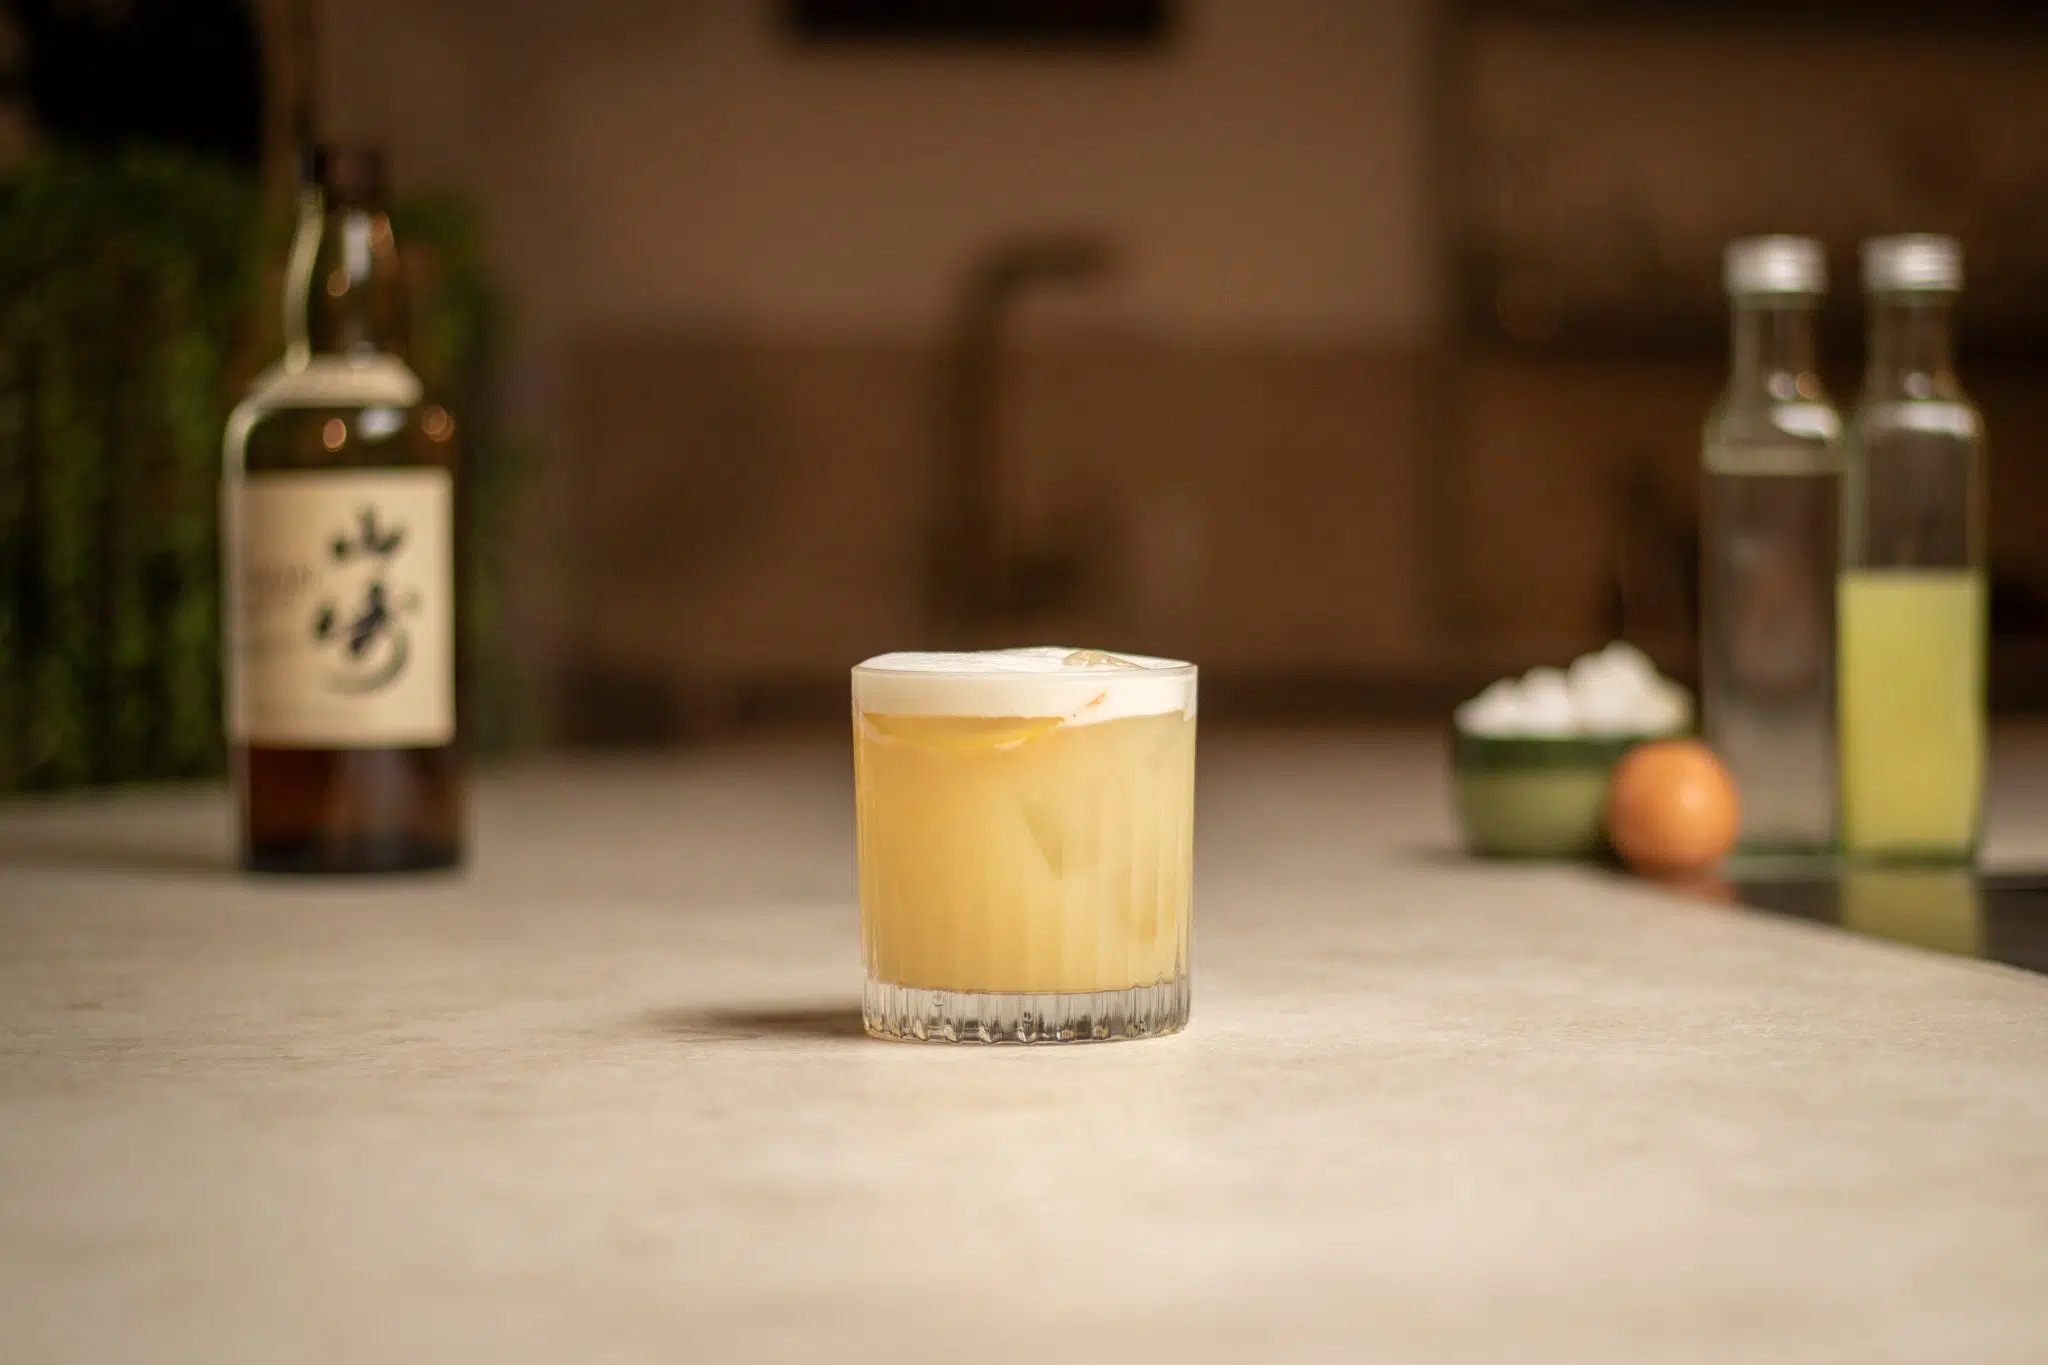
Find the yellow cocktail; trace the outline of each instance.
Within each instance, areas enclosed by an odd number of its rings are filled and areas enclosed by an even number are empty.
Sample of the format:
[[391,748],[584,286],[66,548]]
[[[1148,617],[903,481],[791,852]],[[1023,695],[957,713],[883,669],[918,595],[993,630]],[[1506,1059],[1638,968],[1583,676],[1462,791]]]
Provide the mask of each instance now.
[[883,1036],[986,1041],[1042,1041],[1138,1036],[1175,1031],[1185,1022],[1191,893],[1196,669],[1179,662],[1060,649],[890,656],[868,661],[854,671],[854,720],[861,905],[868,1028]]

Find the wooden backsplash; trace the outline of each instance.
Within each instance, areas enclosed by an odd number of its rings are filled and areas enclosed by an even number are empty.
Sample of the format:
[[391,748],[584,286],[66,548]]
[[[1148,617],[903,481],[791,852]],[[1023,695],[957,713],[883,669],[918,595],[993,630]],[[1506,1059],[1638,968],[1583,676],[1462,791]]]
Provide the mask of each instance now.
[[[1365,346],[1210,346],[1116,334],[1020,347],[1006,368],[1000,427],[1006,501],[1025,537],[1065,521],[1085,525],[1101,551],[1074,602],[1023,629],[1032,640],[1095,643],[1195,657],[1216,685],[1432,681],[1451,691],[1501,670],[1563,659],[1613,631],[1616,566],[1628,557],[1639,593],[1631,625],[1676,667],[1687,666],[1683,591],[1699,421],[1721,377],[1717,364],[1484,359],[1473,369],[1459,449],[1430,448],[1424,357]],[[901,343],[785,342],[709,330],[595,338],[575,351],[575,449],[564,454],[535,510],[536,574],[526,590],[569,736],[644,740],[715,725],[748,695],[830,696],[861,656],[943,640],[925,579],[939,457],[941,358],[935,350]],[[2021,375],[1981,381],[1994,435],[1994,542],[2002,569],[2024,581],[2048,582],[2048,556],[2029,509],[2048,506],[2048,470],[2029,457],[2048,415]],[[1457,630],[1437,617],[1447,575],[1468,612]],[[1649,490],[1659,521],[1620,494],[1631,481]]]

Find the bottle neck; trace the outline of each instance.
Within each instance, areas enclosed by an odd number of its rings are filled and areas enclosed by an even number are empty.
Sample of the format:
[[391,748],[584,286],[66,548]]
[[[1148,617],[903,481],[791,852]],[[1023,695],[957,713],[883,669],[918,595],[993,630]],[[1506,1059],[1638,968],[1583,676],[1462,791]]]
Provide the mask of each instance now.
[[288,269],[284,306],[287,369],[299,369],[316,353],[355,356],[383,353],[405,358],[408,340],[405,287],[390,219],[382,205],[333,197],[314,187],[303,192]]
[[1817,372],[1814,333],[1814,300],[1803,296],[1772,296],[1738,299],[1735,304],[1731,359],[1731,387],[1739,391],[1763,390],[1782,402],[1816,398],[1822,393]]
[[1873,295],[1869,301],[1871,316],[1865,382],[1866,391],[1875,394],[1898,394],[1918,398],[1951,396],[1960,391],[1953,358],[1952,294],[1930,292]]

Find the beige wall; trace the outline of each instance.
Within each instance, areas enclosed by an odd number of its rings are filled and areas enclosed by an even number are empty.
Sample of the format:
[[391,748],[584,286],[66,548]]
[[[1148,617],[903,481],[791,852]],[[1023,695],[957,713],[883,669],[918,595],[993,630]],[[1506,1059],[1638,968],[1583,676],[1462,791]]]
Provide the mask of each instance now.
[[[1187,0],[1179,40],[1159,55],[1072,57],[795,48],[775,27],[773,5],[745,0],[584,0],[572,5],[512,5],[489,0],[327,0],[321,20],[322,106],[332,132],[387,142],[403,179],[467,184],[483,197],[537,353],[593,330],[704,318],[766,334],[926,335],[939,323],[957,272],[988,241],[1026,229],[1076,227],[1103,233],[1122,249],[1128,266],[1098,305],[1124,319],[1170,332],[1411,342],[1425,333],[1433,313],[1420,193],[1424,0]],[[555,378],[557,355],[534,362]]]

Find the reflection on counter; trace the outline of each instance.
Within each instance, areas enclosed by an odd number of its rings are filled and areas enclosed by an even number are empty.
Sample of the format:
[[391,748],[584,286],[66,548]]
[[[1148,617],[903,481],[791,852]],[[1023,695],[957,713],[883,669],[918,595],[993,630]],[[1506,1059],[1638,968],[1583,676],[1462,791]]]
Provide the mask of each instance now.
[[2048,974],[2048,873],[1990,873],[1958,867],[1854,867],[1802,877],[1743,879],[1732,884],[1741,902],[1764,911],[1834,924],[1857,932],[1951,954],[1989,959]]
[[1966,868],[1871,869],[1846,870],[1839,880],[1839,923],[1852,930],[1957,955],[1982,956],[1984,951],[1983,900],[1975,872]]

